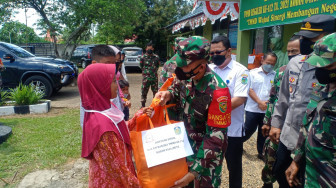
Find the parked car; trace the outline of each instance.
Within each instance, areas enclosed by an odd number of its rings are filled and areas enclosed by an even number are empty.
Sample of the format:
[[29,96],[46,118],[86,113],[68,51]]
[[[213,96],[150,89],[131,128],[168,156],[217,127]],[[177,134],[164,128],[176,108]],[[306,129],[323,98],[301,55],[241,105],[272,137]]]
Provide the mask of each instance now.
[[77,66],[81,66],[82,68],[86,68],[87,66],[91,64],[92,60],[91,55],[92,49],[93,49],[95,45],[84,45],[77,47],[73,53],[73,54],[70,59],[70,61],[75,62]]
[[58,92],[63,86],[66,86],[73,82],[73,80],[77,77],[78,73],[78,69],[76,65],[69,61],[61,59],[49,58],[41,57],[37,57],[22,48],[15,45],[3,42],[0,42],[0,56],[2,60],[5,67],[5,70],[1,73],[3,84],[4,89],[15,88],[21,83],[27,85],[29,84],[34,85],[39,92],[43,92],[45,99],[49,97],[54,93]]
[[125,54],[125,56],[124,63],[125,67],[140,67],[140,57],[141,57],[143,53],[142,48],[136,47],[125,47],[122,49]]

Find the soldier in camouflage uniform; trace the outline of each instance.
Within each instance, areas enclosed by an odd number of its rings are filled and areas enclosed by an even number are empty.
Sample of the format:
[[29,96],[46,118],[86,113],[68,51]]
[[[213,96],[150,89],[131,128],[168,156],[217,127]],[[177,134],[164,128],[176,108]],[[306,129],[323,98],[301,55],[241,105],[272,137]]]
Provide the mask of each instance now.
[[[264,183],[263,188],[273,187],[272,185],[276,180],[272,172],[274,163],[276,159],[276,152],[278,148],[278,144],[271,142],[269,137],[267,137],[265,141],[264,148],[264,159],[265,165],[262,171],[262,180]],[[277,69],[272,88],[271,87],[269,102],[268,100],[267,108],[263,122],[264,124],[262,130],[263,136],[268,136],[269,132],[271,125],[271,117],[273,113],[274,107],[278,99],[278,94],[282,80],[283,74],[286,68],[286,64]],[[294,35],[289,41],[287,47],[287,54],[290,61],[294,57],[300,54],[300,46],[299,42],[300,36]]]
[[170,60],[165,63],[162,69],[160,78],[159,83],[159,88],[161,88],[161,87],[168,78],[172,77],[173,72],[174,73],[177,66],[175,61],[176,61],[177,56],[176,54],[177,50],[177,46],[179,42],[187,38],[183,37],[176,37],[174,41],[174,50],[175,54]]
[[143,79],[142,78],[141,95],[141,99],[142,107],[145,107],[148,92],[150,87],[153,93],[153,96],[157,93],[158,89],[158,76],[157,72],[159,68],[160,63],[159,58],[159,56],[153,53],[154,49],[152,42],[148,43],[146,48],[146,52],[141,58],[140,63],[140,67],[142,71],[142,75]]
[[221,183],[221,178],[222,164],[227,145],[227,126],[229,126],[231,121],[231,100],[229,90],[227,86],[220,77],[213,72],[208,66],[208,61],[210,44],[209,41],[202,37],[193,36],[180,42],[178,46],[178,56],[181,57],[182,61],[177,62],[176,75],[173,85],[166,91],[157,92],[156,97],[161,99],[161,104],[165,104],[167,101],[174,102],[181,99],[185,101],[183,108],[184,110],[183,119],[188,135],[189,140],[194,152],[194,155],[187,157],[189,168],[189,173],[175,183],[176,187],[190,186],[209,187],[219,187]]
[[[316,42],[314,49],[314,53],[306,62],[316,67],[315,75],[320,84],[327,84],[325,87],[318,85],[312,94],[305,117],[303,121],[303,125],[300,130],[300,136],[296,148],[293,153],[295,155],[292,163],[286,172],[286,177],[289,185],[293,186],[299,183],[297,178],[295,177],[299,168],[305,168],[305,187],[336,187],[336,90],[336,33],[333,33]],[[300,166],[301,162],[306,160],[306,166]]]
[[[177,66],[177,62],[182,60],[181,59],[176,53],[177,53],[177,47],[179,42],[187,38],[183,37],[178,37],[176,38],[175,39],[174,50],[175,54],[170,60],[165,63],[162,69],[159,84],[159,88],[161,88],[165,81],[173,75]],[[172,120],[179,121],[183,120],[182,113],[184,112],[180,110],[183,104],[176,104],[176,105],[177,106],[171,107],[167,109],[169,117]],[[179,101],[182,102],[182,100]]]

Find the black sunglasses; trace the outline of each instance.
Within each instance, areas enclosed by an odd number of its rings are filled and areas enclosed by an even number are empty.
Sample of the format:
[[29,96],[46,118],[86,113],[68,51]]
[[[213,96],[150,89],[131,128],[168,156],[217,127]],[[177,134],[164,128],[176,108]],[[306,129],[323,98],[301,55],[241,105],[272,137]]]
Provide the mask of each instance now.
[[223,52],[227,50],[226,49],[224,50],[214,52],[210,52],[210,55],[213,56],[214,54],[218,55]]

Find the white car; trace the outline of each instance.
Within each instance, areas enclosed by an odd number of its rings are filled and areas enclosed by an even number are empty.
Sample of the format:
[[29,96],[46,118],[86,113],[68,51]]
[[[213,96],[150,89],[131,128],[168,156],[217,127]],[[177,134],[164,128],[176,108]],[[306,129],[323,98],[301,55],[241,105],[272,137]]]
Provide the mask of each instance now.
[[126,47],[121,50],[125,53],[125,57],[124,62],[125,67],[140,67],[140,59],[143,53],[142,48],[136,47]]

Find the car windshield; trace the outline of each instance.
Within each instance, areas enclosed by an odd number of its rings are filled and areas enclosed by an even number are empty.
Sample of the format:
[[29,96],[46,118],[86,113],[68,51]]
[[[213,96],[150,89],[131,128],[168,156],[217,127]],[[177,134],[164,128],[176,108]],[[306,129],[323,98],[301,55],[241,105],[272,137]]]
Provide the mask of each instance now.
[[124,52],[125,52],[125,56],[135,56],[142,55],[142,50],[138,49],[125,49]]
[[24,58],[30,57],[34,57],[34,55],[27,51],[22,48],[15,45],[6,43],[6,44],[4,43],[0,44],[3,46],[13,53],[19,57]]

